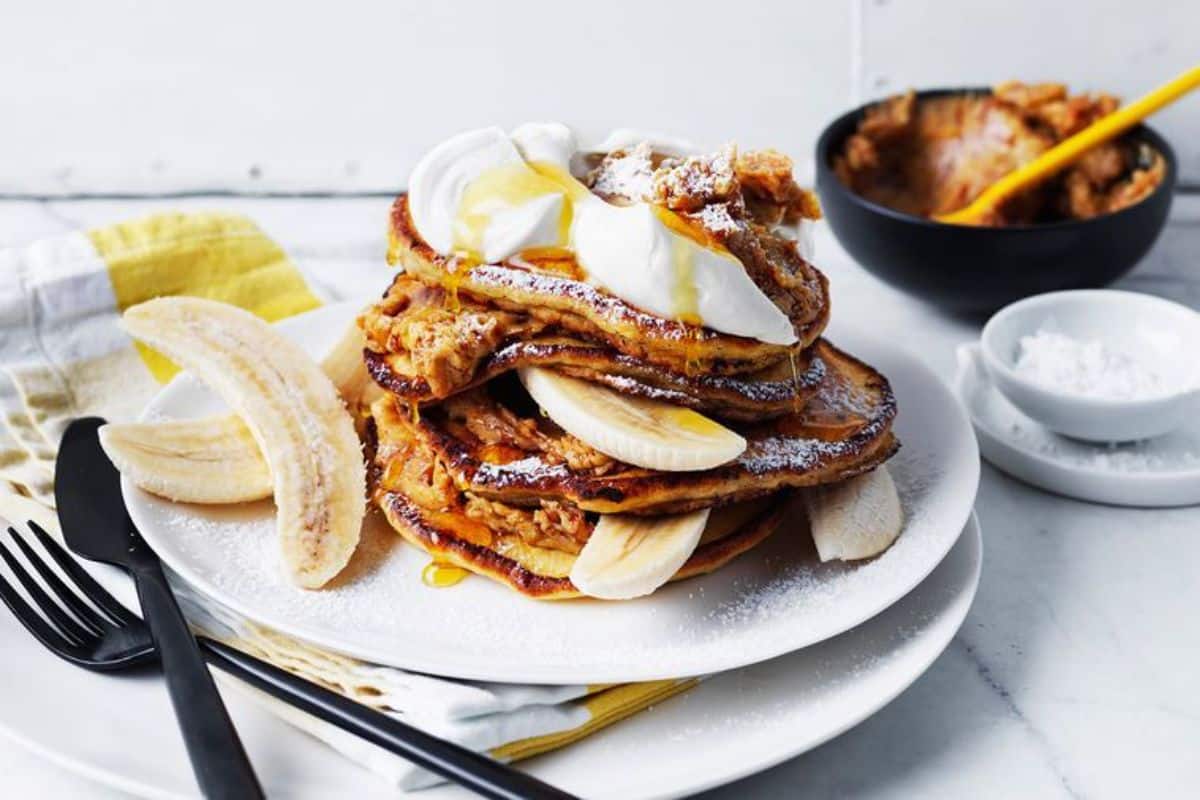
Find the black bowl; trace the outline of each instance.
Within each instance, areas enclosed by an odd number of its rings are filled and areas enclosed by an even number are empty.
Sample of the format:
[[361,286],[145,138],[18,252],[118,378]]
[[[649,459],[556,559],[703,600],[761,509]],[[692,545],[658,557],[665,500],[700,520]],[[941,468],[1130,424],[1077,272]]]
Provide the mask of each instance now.
[[[823,132],[816,146],[817,189],[826,217],[837,239],[854,259],[882,280],[951,312],[967,314],[987,313],[1025,296],[1051,291],[1104,286],[1132,269],[1158,238],[1168,218],[1176,175],[1176,157],[1167,142],[1151,128],[1140,124],[1125,135],[1147,144],[1163,156],[1167,168],[1163,182],[1143,201],[1117,212],[1085,220],[999,228],[950,225],[888,209],[851,192],[833,172],[832,161],[863,116],[868,106],[862,106],[836,119]],[[968,93],[988,93],[985,88],[927,90],[916,94],[919,98]]]

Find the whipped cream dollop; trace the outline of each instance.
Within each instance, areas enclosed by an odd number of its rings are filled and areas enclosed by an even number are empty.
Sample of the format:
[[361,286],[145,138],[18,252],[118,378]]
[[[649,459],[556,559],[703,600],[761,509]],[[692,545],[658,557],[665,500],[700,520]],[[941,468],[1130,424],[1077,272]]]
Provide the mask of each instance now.
[[558,123],[529,123],[508,134],[496,127],[466,132],[439,144],[422,159],[410,177],[409,210],[418,232],[433,249],[444,255],[459,255],[470,261],[495,263],[524,253],[548,248],[570,250],[589,281],[651,314],[785,346],[797,340],[791,321],[752,281],[741,262],[717,242],[708,240],[671,211],[642,201],[618,207],[595,195],[569,171],[579,149],[571,130]]

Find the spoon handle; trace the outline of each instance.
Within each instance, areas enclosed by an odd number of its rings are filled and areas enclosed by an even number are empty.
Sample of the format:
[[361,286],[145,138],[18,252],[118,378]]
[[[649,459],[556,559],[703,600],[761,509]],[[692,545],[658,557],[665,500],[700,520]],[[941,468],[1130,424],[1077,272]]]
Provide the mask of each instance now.
[[971,224],[1008,197],[1069,165],[1084,152],[1119,135],[1159,109],[1200,86],[1200,65],[1183,73],[1171,81],[1158,87],[1139,99],[1102,118],[1092,125],[1057,144],[1037,158],[1009,173],[988,188],[967,206],[950,214],[939,216],[938,220],[943,222]]

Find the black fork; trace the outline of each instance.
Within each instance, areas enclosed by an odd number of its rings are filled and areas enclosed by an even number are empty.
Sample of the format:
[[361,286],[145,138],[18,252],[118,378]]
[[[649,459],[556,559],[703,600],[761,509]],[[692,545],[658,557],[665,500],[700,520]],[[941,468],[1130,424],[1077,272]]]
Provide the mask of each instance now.
[[[28,525],[44,549],[76,586],[73,591],[13,527],[9,527],[8,532],[26,559],[58,599],[54,601],[1,541],[0,555],[46,618],[36,613],[4,578],[0,575],[0,594],[11,611],[40,642],[57,655],[73,664],[97,671],[115,671],[158,659],[155,644],[145,623],[116,600],[37,524],[29,521]],[[90,600],[95,609],[81,598],[80,594]]]
[[[0,541],[0,555],[44,617],[32,608],[1,574],[0,597],[28,631],[55,654],[73,664],[97,671],[115,671],[157,660],[157,652],[149,629],[140,617],[128,610],[83,569],[49,534],[33,522],[27,523],[45,551],[74,585],[70,587],[14,528],[7,529],[18,549],[58,600],[52,599],[8,548]],[[563,800],[574,796],[480,754],[438,738],[219,642],[198,638],[207,662],[271,695],[484,796],[504,800]]]

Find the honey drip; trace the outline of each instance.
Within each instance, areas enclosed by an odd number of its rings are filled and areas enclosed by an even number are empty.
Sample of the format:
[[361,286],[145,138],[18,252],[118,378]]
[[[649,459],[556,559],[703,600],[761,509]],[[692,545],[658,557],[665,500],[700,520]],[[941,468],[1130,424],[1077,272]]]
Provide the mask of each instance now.
[[453,565],[436,561],[432,561],[422,570],[421,579],[424,584],[433,588],[446,588],[458,584],[468,576],[471,572]]
[[794,392],[792,401],[794,413],[798,413],[801,411],[800,390],[800,383],[796,361],[796,356],[794,351],[789,351],[789,361],[791,369],[793,388]]
[[652,206],[653,212],[672,234],[670,238],[670,252],[672,269],[671,298],[671,308],[673,316],[678,320],[687,324],[700,326],[702,322],[698,307],[698,293],[695,278],[695,246],[698,234],[676,214],[659,206]]
[[459,299],[458,290],[464,275],[473,265],[464,259],[458,259],[450,265],[453,269],[447,269],[443,283],[445,291],[445,307],[452,311],[457,312],[461,307]]
[[404,486],[404,468],[408,460],[409,449],[407,446],[399,455],[399,457],[390,459],[384,469],[381,480],[382,486],[390,491],[402,491]]
[[701,248],[713,251],[734,258],[721,241],[712,235],[703,226],[689,221],[678,213],[659,205],[652,205],[651,209],[667,229]]
[[685,373],[688,377],[692,377],[703,372],[702,352],[701,345],[702,330],[698,323],[694,323],[697,327],[687,332],[688,339],[684,346],[685,366]]
[[574,202],[588,195],[588,189],[568,172],[552,164],[539,162],[522,162],[503,164],[480,175],[464,191],[453,224],[453,247],[455,258],[443,282],[446,293],[445,306],[456,313],[461,307],[458,294],[459,287],[468,272],[484,261],[484,243],[485,235],[495,215],[548,195],[561,195],[563,200],[555,241],[529,250],[529,255],[537,257],[570,258],[570,233],[574,215]]
[[681,237],[673,237],[671,248],[673,282],[671,288],[672,311],[678,320],[694,325],[700,324],[700,316],[698,310],[698,295],[695,279],[695,266],[694,249],[687,240]]
[[570,241],[570,232],[574,217],[574,202],[588,195],[589,191],[580,181],[558,166],[549,163],[521,161],[502,165],[484,172],[468,185],[462,196],[453,225],[453,243],[455,252],[475,263],[483,262],[484,239],[486,232],[496,214],[548,195],[562,195],[563,201],[557,227],[557,241],[544,244],[549,248],[568,248]]
[[408,402],[411,421],[414,426],[420,423],[420,411],[419,402],[412,400]]

